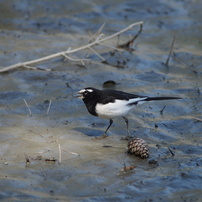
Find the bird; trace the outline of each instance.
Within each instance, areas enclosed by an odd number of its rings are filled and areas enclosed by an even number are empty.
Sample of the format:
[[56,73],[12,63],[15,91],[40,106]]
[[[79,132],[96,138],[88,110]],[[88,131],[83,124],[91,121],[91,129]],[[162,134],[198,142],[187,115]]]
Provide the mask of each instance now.
[[126,116],[137,104],[146,102],[155,101],[165,100],[182,99],[179,97],[156,97],[142,96],[125,92],[116,90],[109,89],[101,90],[91,87],[87,87],[77,92],[77,97],[83,100],[84,104],[85,104],[88,111],[91,115],[110,120],[109,121],[109,124],[104,133],[102,136],[103,138],[108,137],[107,132],[113,123],[113,119],[117,117],[122,117],[124,120],[126,124],[127,130],[127,134],[126,139],[130,138],[129,126],[129,122],[127,117]]

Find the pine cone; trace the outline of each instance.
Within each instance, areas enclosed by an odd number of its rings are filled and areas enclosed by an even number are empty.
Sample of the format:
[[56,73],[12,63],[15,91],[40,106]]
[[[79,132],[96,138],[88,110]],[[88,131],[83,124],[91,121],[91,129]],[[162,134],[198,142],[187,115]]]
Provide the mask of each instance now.
[[133,154],[137,156],[140,156],[142,158],[148,158],[149,156],[149,151],[147,143],[142,139],[140,138],[135,138],[131,139],[128,143],[127,152],[131,154]]

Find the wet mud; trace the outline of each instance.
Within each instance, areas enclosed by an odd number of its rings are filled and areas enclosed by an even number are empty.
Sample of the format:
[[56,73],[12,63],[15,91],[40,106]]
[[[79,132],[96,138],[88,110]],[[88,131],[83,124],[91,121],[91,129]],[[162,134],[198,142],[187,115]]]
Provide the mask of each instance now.
[[[202,197],[201,183],[202,179],[202,84],[201,57],[202,43],[201,32],[202,26],[201,1],[174,1],[154,0],[145,2],[140,0],[116,1],[60,1],[10,1],[0,0],[0,54],[1,68],[14,64],[35,59],[65,50],[86,44],[95,32],[106,22],[103,33],[107,36],[119,31],[131,24],[138,21],[144,21],[143,29],[140,35],[135,39],[132,52],[125,51],[120,55],[107,49],[102,49],[101,55],[108,60],[103,64],[95,54],[90,55],[91,62],[84,65],[61,58],[56,58],[35,66],[44,69],[49,69],[53,71],[33,70],[22,68],[0,74],[0,191],[0,201],[138,201],[200,201]],[[141,95],[158,96],[180,96],[181,100],[164,101],[147,103],[136,107],[128,116],[131,135],[147,142],[149,149],[149,159],[143,159],[126,153],[127,141],[119,140],[126,135],[126,128],[123,119],[115,119],[113,124],[109,131],[109,137],[99,140],[94,138],[101,136],[108,124],[108,120],[101,119],[90,115],[87,111],[82,101],[74,97],[75,92],[89,86],[100,88],[111,88]],[[165,66],[174,34],[176,38],[169,64]],[[120,37],[121,43],[127,42],[130,38],[127,32]],[[74,56],[83,57],[88,53],[82,51]],[[133,32],[129,34],[138,34],[139,27]],[[110,41],[116,45],[118,38]]]

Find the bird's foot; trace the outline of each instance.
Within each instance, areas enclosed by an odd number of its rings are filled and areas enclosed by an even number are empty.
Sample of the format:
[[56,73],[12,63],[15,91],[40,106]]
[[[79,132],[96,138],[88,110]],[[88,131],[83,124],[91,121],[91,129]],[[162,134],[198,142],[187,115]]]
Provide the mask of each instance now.
[[104,134],[102,136],[93,138],[93,140],[100,140],[104,139],[108,137],[108,135]]

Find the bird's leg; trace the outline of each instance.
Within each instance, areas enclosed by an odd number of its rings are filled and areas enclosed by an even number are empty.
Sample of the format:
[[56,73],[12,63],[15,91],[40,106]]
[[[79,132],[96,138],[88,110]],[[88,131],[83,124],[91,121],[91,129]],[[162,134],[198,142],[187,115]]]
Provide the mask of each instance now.
[[103,135],[103,137],[107,137],[107,132],[109,128],[110,128],[113,123],[113,120],[111,118],[108,126]]
[[123,116],[122,118],[123,118],[126,124],[127,128],[127,136],[123,139],[127,140],[131,139],[130,138],[129,123],[127,118]]
[[106,138],[108,136],[107,133],[108,129],[110,128],[113,123],[113,120],[111,118],[108,126],[104,133],[101,137],[97,137],[94,139],[99,140]]

